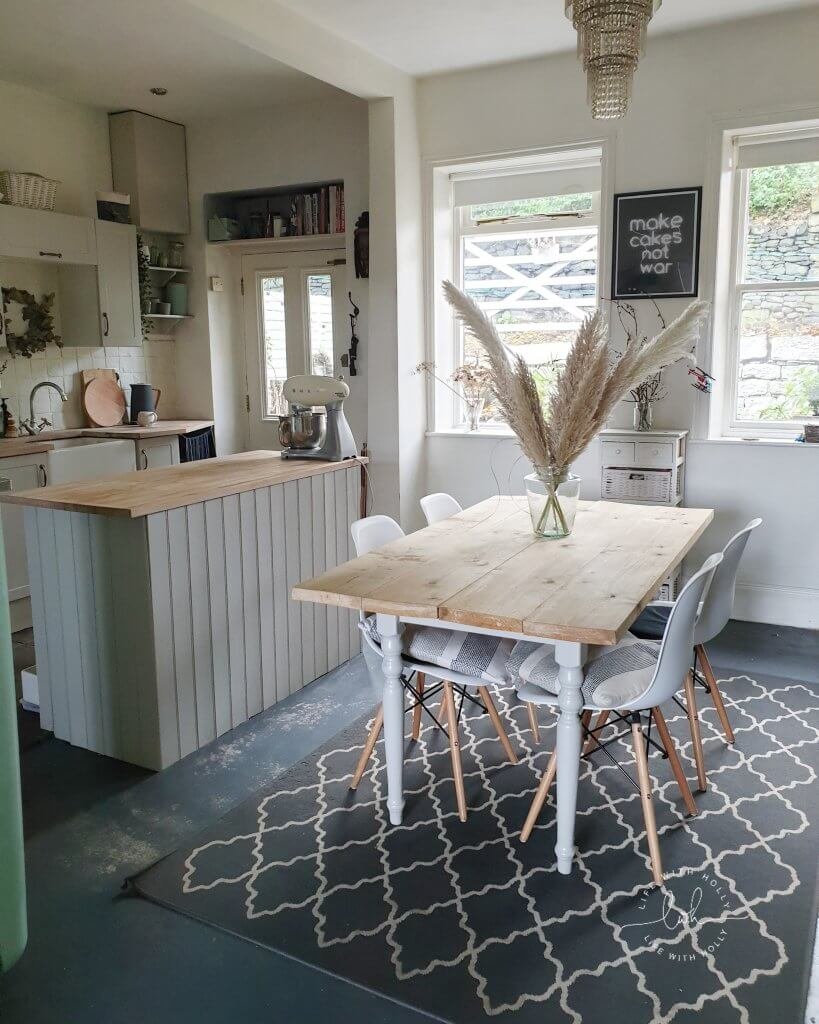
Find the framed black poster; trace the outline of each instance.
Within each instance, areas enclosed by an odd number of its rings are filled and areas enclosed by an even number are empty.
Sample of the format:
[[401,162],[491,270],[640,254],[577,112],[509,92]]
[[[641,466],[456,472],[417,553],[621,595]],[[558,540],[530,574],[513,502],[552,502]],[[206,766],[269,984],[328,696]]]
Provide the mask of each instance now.
[[612,269],[612,299],[692,297],[698,294],[702,191],[701,187],[616,194],[614,198],[614,229]]

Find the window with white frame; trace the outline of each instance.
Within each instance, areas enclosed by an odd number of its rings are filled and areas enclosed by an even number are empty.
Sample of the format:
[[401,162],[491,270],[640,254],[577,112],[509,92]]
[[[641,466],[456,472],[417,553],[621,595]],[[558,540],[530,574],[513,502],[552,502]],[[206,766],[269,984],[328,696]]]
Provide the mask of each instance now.
[[[522,164],[519,158],[487,162],[475,167],[460,167],[447,170],[448,209],[439,209],[439,221],[448,217],[450,232],[440,225],[436,234],[438,247],[450,245],[451,275],[456,284],[490,316],[505,343],[535,369],[538,381],[545,391],[565,357],[581,321],[598,306],[599,289],[600,150],[589,148]],[[480,364],[483,350],[457,326],[451,316],[438,317],[435,333],[435,365],[439,378],[463,365]],[[451,393],[436,386],[435,417],[436,429],[462,428],[466,419],[465,404]],[[484,407],[481,422],[488,429],[503,422],[495,405],[490,399]],[[450,275],[440,271],[441,260],[436,262],[436,279]]]
[[[819,413],[819,126],[794,130],[747,130],[726,138],[723,183],[728,192],[720,242],[720,273],[724,275],[723,308],[716,311],[723,330],[723,370],[719,384],[722,400],[721,432],[727,435],[741,435],[794,437],[807,417]],[[724,231],[730,215],[730,231]]]

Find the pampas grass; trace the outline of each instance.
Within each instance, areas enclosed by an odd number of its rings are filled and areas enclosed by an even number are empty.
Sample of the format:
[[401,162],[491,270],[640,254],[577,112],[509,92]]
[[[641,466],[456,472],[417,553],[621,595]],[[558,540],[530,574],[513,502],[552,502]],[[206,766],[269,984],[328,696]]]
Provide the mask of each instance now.
[[676,319],[651,339],[630,338],[622,354],[613,360],[610,356],[603,317],[598,311],[587,318],[581,326],[551,395],[544,409],[531,372],[525,361],[505,346],[491,321],[472,300],[448,280],[443,285],[444,294],[465,329],[485,350],[490,368],[490,386],[506,420],[541,479],[560,479],[603,427],[617,404],[634,388],[667,365],[692,356],[701,326],[709,312],[708,302],[695,301]]

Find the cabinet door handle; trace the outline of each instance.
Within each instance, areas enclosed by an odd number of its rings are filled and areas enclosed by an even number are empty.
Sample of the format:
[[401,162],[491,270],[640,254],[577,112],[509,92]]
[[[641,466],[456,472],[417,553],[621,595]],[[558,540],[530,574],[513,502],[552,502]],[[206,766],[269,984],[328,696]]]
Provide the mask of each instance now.
[[43,464],[38,464],[37,468],[38,474],[39,486],[46,487],[48,484],[48,476],[46,466]]
[[110,325],[109,324],[109,318],[107,312],[103,312],[102,317],[103,315],[104,325],[103,337],[108,337]]
[[147,470],[148,466],[148,456],[146,450],[142,448],[141,452],[143,460],[143,464],[142,468]]
[[60,252],[44,251],[40,250],[38,254],[42,257],[62,258],[62,253]]

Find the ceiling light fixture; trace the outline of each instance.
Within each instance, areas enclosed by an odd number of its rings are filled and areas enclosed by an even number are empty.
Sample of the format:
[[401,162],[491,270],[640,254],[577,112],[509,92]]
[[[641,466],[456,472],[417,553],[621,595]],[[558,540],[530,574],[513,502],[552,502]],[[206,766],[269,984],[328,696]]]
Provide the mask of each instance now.
[[163,96],[167,95],[168,90],[164,87],[154,87],[150,89],[150,93],[156,96]]
[[578,34],[578,55],[581,59],[588,83],[588,100],[594,119],[610,119],[623,117],[627,111],[632,91],[633,80],[639,58],[643,51],[648,24],[663,0],[566,0],[565,11]]

